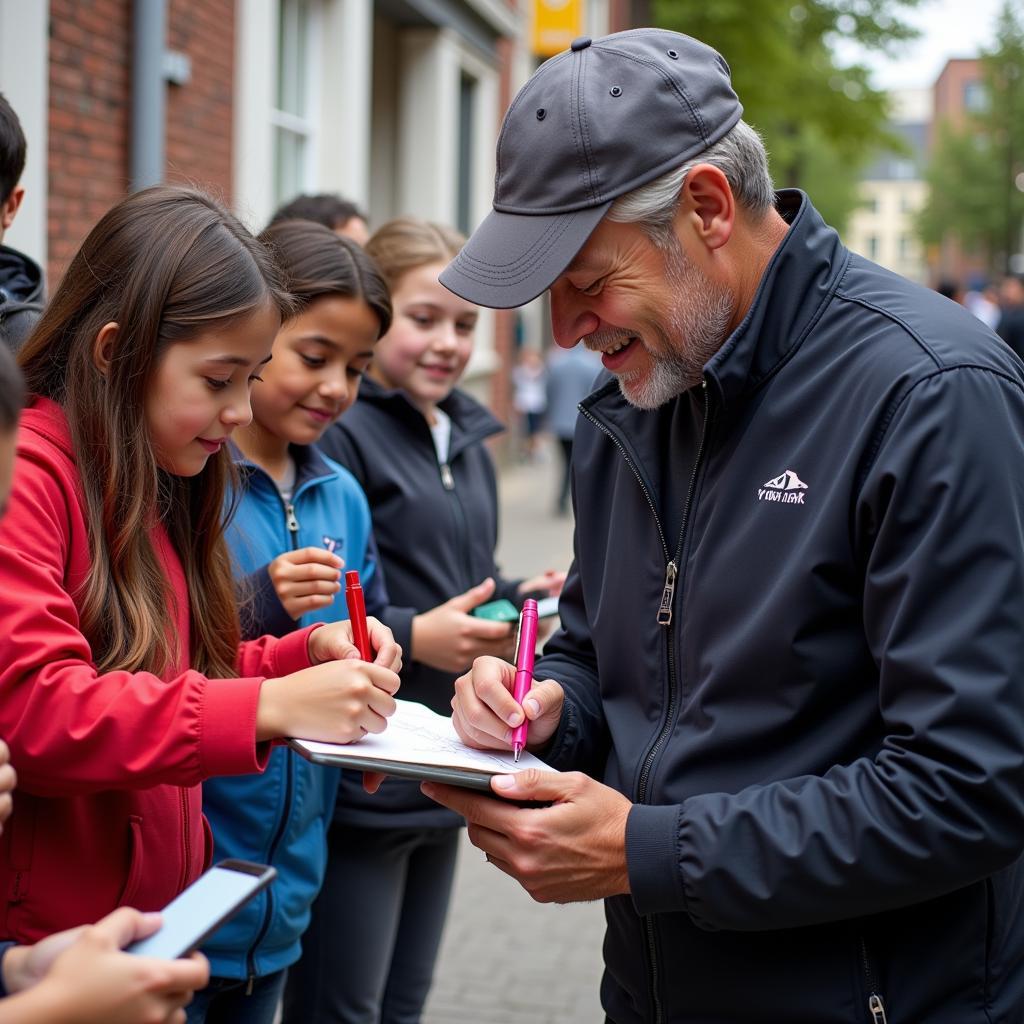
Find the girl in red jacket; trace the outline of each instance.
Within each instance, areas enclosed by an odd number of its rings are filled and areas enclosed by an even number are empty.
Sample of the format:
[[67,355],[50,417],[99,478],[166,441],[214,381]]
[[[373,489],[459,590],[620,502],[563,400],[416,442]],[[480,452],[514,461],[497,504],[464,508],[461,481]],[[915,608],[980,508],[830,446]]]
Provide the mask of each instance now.
[[158,910],[201,872],[209,859],[212,842],[201,813],[200,781],[208,776],[260,771],[275,737],[299,735],[343,742],[384,728],[393,705],[401,654],[385,627],[371,623],[375,664],[357,660],[347,621],[241,644],[232,579],[221,528],[225,486],[233,467],[225,443],[235,428],[250,421],[249,393],[291,303],[266,252],[237,221],[207,197],[188,189],[157,187],[130,196],[107,213],[84,242],[19,359],[32,397],[19,431],[14,488],[0,534],[0,726],[20,775],[16,813],[0,839],[0,936],[31,942],[48,933],[98,918],[119,905]]

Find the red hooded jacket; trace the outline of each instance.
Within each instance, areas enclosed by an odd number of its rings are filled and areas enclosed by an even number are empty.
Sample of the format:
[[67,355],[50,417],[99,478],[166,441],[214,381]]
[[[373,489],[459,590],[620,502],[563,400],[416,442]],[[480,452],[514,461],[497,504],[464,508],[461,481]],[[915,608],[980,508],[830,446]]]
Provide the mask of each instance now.
[[[50,400],[37,400],[23,415],[18,437],[14,490],[0,530],[0,734],[7,741],[18,776],[13,815],[0,836],[0,889],[5,899],[0,935],[28,943],[57,930],[97,919],[121,904],[158,910],[205,869],[212,853],[212,840],[201,811],[200,783],[206,776],[260,772],[270,748],[253,740],[261,681],[309,667],[306,631],[241,644],[237,665],[242,678],[210,680],[187,667],[187,652],[163,679],[147,672],[97,672],[73,596],[91,571],[90,554],[79,479],[63,410]],[[152,535],[173,591],[176,606],[167,610],[183,652],[189,651],[189,600],[181,563],[162,528]]]

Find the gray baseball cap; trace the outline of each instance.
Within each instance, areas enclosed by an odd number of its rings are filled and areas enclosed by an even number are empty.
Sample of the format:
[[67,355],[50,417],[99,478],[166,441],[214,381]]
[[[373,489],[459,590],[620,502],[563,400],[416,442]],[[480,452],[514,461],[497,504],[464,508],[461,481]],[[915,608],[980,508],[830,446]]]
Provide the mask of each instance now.
[[476,304],[505,309],[522,305],[544,292],[565,269],[618,197],[678,167],[714,144],[739,122],[743,109],[731,85],[729,67],[722,56],[699,40],[674,32],[646,27],[593,39],[584,36],[540,67],[518,93],[507,113],[497,142],[494,207],[439,278],[448,289]]

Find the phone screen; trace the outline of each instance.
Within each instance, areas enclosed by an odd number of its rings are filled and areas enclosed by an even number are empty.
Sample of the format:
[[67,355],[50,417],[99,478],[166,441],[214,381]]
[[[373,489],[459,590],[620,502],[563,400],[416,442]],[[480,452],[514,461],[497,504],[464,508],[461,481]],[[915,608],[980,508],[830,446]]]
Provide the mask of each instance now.
[[243,869],[229,866],[232,862],[228,861],[214,866],[202,875],[163,909],[161,928],[153,935],[129,945],[125,951],[138,955],[163,959],[176,959],[193,951],[211,934],[275,877],[276,871],[270,867],[239,862]]

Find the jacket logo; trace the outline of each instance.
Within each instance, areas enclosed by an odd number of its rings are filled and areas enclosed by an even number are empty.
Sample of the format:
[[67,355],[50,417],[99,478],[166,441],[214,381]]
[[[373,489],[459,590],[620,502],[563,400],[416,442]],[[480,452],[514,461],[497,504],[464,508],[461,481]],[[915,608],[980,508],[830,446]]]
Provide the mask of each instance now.
[[762,501],[803,504],[808,485],[802,481],[794,471],[788,469],[780,475],[765,482],[758,490],[758,500]]
[[333,553],[341,549],[343,545],[343,539],[332,537],[328,535],[324,535],[322,538],[322,542],[325,548],[328,552]]

